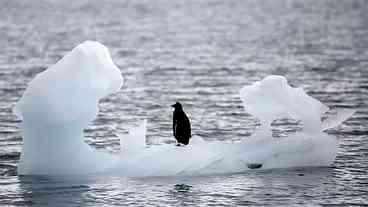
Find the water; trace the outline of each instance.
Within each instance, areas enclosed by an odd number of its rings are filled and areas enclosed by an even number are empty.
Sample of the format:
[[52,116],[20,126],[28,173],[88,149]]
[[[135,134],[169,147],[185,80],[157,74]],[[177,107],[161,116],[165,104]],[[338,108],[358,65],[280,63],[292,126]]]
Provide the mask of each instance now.
[[[84,205],[89,206],[114,205],[191,206],[282,205],[337,206],[368,205],[368,106],[368,1],[285,1],[173,1],[169,0],[149,1],[89,1],[67,2],[59,0],[39,1],[5,1],[0,2],[0,44],[2,48],[0,55],[0,205],[26,206],[31,205],[73,206]],[[234,140],[247,139],[258,125],[257,120],[244,112],[238,94],[238,89],[269,74],[285,75],[292,85],[304,87],[307,93],[333,108],[340,107],[357,109],[357,113],[340,127],[327,131],[340,139],[339,153],[334,164],[327,168],[278,169],[263,171],[253,171],[237,174],[185,177],[128,178],[99,175],[45,177],[16,175],[16,168],[22,143],[19,121],[12,113],[12,108],[24,91],[29,81],[37,74],[58,60],[73,47],[86,39],[98,40],[109,47],[113,59],[121,70],[126,81],[122,91],[102,100],[100,104],[100,114],[85,131],[87,137],[86,142],[99,149],[116,152],[120,149],[117,132],[122,133],[142,119],[148,119],[148,144],[172,143],[171,120],[172,110],[169,106],[177,100],[182,101],[193,125],[193,132],[209,140]],[[285,136],[298,130],[297,125],[280,120],[273,125],[275,137]]]

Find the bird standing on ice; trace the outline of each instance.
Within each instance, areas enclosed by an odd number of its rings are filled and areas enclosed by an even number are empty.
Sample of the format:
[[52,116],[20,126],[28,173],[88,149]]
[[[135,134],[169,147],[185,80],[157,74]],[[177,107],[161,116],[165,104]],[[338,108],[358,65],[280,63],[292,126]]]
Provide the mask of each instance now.
[[178,102],[171,106],[174,107],[173,118],[173,132],[174,136],[176,139],[178,144],[176,145],[179,146],[182,144],[187,145],[189,142],[190,137],[191,139],[191,127],[190,122],[183,109],[182,105]]

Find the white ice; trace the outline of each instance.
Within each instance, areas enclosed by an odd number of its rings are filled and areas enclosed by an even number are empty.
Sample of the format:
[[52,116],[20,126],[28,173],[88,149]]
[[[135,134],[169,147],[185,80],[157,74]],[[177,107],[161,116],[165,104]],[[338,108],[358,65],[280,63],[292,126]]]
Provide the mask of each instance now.
[[[131,129],[127,135],[120,135],[121,154],[110,154],[96,151],[84,142],[83,130],[96,116],[98,112],[98,101],[104,97],[119,90],[123,81],[119,70],[112,61],[107,48],[98,42],[87,41],[77,46],[57,63],[38,75],[31,82],[15,108],[15,113],[22,118],[23,147],[18,169],[18,174],[66,174],[109,173],[127,176],[156,176],[179,175],[195,175],[217,173],[234,173],[249,170],[249,164],[256,163],[263,164],[261,169],[308,166],[329,166],[334,160],[337,152],[338,140],[322,131],[326,129],[337,126],[352,115],[353,111],[347,110],[321,123],[321,117],[329,108],[305,93],[303,89],[290,87],[283,76],[269,76],[260,81],[241,89],[240,96],[248,113],[259,118],[262,125],[251,137],[236,143],[218,142],[206,142],[197,136],[193,137],[190,144],[185,147],[177,147],[169,144],[146,146],[146,128],[147,122],[143,121],[139,126]],[[302,121],[304,130],[284,138],[272,138],[270,131],[270,125],[272,121],[281,118],[292,118]]]
[[123,81],[120,71],[114,64],[106,47],[99,43],[90,41],[86,41],[76,47],[59,61],[37,76],[29,83],[28,87],[15,107],[15,113],[22,118],[23,147],[18,168],[18,174],[50,174],[85,173],[98,171],[110,165],[116,158],[110,155],[98,152],[84,142],[83,130],[98,114],[98,100],[120,89]]

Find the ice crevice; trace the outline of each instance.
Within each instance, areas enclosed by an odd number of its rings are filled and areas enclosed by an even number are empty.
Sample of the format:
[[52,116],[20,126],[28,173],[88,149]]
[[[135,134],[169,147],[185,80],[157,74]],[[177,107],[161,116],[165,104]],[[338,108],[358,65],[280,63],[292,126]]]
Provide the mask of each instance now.
[[[123,83],[121,72],[113,62],[107,48],[98,42],[86,41],[76,47],[68,53],[58,62],[36,76],[29,84],[26,90],[14,109],[15,114],[22,119],[21,125],[23,141],[23,146],[18,167],[18,174],[73,174],[104,173],[128,176],[157,176],[180,175],[196,175],[218,173],[234,173],[249,170],[256,166],[262,169],[310,166],[327,166],[333,163],[337,153],[338,141],[336,137],[326,134],[324,130],[335,127],[353,115],[354,110],[347,109],[339,110],[337,114],[322,122],[320,117],[330,109],[319,101],[305,93],[303,89],[291,87],[284,76],[270,75],[259,81],[243,87],[239,94],[246,111],[260,120],[261,126],[251,137],[236,143],[214,142],[207,142],[198,136],[194,136],[188,146],[182,147],[166,144],[156,146],[146,146],[146,129],[147,121],[143,120],[138,127],[131,128],[128,134],[120,135],[121,150],[120,154],[112,154],[97,151],[84,142],[83,129],[98,115],[98,103],[100,99],[112,93],[119,91]],[[270,124],[275,120],[280,118],[292,118],[303,122],[303,130],[295,133],[287,137],[275,139],[270,132]]]

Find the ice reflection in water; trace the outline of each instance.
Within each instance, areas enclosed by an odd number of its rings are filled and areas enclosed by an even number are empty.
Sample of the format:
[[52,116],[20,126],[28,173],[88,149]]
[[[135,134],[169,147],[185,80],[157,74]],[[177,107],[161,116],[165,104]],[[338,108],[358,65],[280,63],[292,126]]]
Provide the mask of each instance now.
[[[14,195],[21,193],[20,197],[14,200],[15,204],[35,205],[39,206],[60,203],[67,205],[81,205],[94,206],[106,203],[124,205],[194,205],[203,206],[211,204],[229,206],[251,204],[258,205],[280,205],[291,202],[302,204],[329,204],[344,202],[344,190],[349,188],[348,183],[335,183],[338,172],[332,168],[301,168],[287,170],[279,169],[263,171],[256,171],[238,174],[186,177],[166,177],[132,178],[95,175],[83,176],[68,176],[64,177],[56,176],[21,176],[13,181],[13,187],[8,190],[9,195]],[[353,199],[348,202],[362,202],[363,197],[359,199]],[[331,191],[337,192],[331,197]]]

